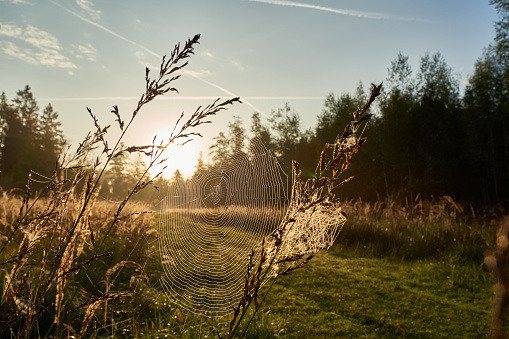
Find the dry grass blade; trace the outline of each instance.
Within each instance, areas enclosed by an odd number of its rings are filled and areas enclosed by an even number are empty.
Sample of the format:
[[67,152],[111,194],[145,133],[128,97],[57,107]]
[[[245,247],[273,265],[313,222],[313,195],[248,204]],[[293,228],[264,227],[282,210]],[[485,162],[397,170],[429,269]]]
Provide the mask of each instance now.
[[150,285],[150,281],[146,273],[144,268],[139,263],[132,261],[121,261],[121,262],[117,264],[113,267],[107,270],[105,275],[108,277],[118,270],[126,266],[133,266],[141,272],[147,283],[147,285]]
[[121,296],[129,296],[133,293],[129,292],[117,292],[113,293],[108,293],[98,298],[91,299],[80,305],[72,310],[70,311],[74,311],[80,308],[87,306],[87,309],[85,313],[80,332],[80,336],[84,335],[86,331],[90,321],[94,314],[97,308],[103,303]]
[[[145,217],[149,212],[129,210],[127,203],[133,195],[152,183],[155,178],[150,178],[149,170],[156,164],[166,161],[163,156],[166,146],[178,139],[181,145],[200,134],[192,129],[209,122],[207,119],[234,103],[240,102],[239,98],[216,101],[202,109],[197,109],[183,125],[178,127],[180,118],[172,131],[178,131],[165,143],[142,146],[122,146],[123,137],[144,105],[165,93],[178,91],[174,84],[179,79],[182,69],[188,65],[188,60],[194,53],[194,48],[199,42],[199,34],[182,44],[175,45],[168,58],[164,56],[157,76],[151,80],[148,67],[145,73],[145,89],[132,113],[130,119],[124,120],[117,105],[111,111],[121,131],[120,136],[112,142],[107,141],[109,126],[102,127],[96,115],[88,108],[95,130],[87,134],[72,155],[65,153],[58,159],[56,168],[51,176],[40,176],[47,186],[34,196],[31,184],[36,180],[29,175],[25,193],[17,206],[16,218],[2,212],[0,222],[10,226],[9,234],[2,228],[1,239],[6,240],[1,249],[4,278],[2,301],[4,309],[0,324],[0,337],[13,335],[21,338],[34,336],[59,337],[78,332],[75,319],[82,317],[80,336],[87,336],[87,328],[97,308],[103,303],[121,296],[132,296],[132,291],[109,292],[118,275],[111,279],[112,274],[127,266],[135,266],[148,285],[150,281],[142,265],[128,256],[126,260],[115,263],[94,282],[90,278],[91,267],[96,265],[99,259],[111,260],[112,251],[101,254],[100,250],[113,232],[139,241],[151,236]],[[109,206],[108,215],[99,219],[100,210],[96,203],[103,175],[115,158],[123,156],[129,152],[141,153],[149,158],[149,166],[140,175],[119,204]],[[106,292],[100,292],[97,285],[106,282]],[[87,289],[84,277],[95,287]],[[128,218],[133,227],[126,227]],[[100,235],[100,242],[94,239]],[[80,302],[80,307],[72,307]],[[87,307],[85,312],[79,309]]]
[[330,248],[347,219],[346,214],[342,211],[341,204],[334,194],[334,190],[352,178],[342,179],[342,175],[349,167],[352,160],[367,139],[362,136],[365,127],[371,117],[367,112],[374,101],[381,93],[382,84],[377,86],[372,83],[371,94],[364,105],[353,112],[354,120],[347,125],[343,133],[337,136],[334,143],[325,145],[316,168],[315,178],[304,180],[297,161],[293,161],[293,181],[292,196],[288,212],[278,228],[271,234],[269,239],[260,245],[260,254],[257,260],[257,270],[252,271],[250,261],[246,281],[245,292],[235,309],[228,333],[228,338],[234,337],[238,332],[241,321],[252,301],[255,301],[255,309],[251,318],[245,327],[245,332],[259,307],[258,296],[260,285],[268,278],[273,278],[272,284],[278,276],[288,274],[293,270],[303,267],[320,250]]

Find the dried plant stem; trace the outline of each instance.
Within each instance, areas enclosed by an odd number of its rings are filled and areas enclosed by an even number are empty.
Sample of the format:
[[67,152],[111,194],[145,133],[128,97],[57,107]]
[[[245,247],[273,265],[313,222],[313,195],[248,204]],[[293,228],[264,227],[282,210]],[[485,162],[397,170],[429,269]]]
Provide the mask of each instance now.
[[[248,265],[245,288],[245,292],[234,311],[227,338],[232,338],[238,333],[242,320],[254,300],[255,308],[244,330],[244,336],[261,304],[257,302],[260,285],[268,278],[273,279],[262,300],[262,304],[277,278],[303,266],[309,262],[319,250],[330,248],[337,234],[346,221],[346,215],[342,212],[340,203],[334,196],[334,190],[347,182],[352,178],[341,179],[341,175],[349,168],[351,160],[359,150],[366,140],[362,135],[368,122],[373,114],[366,114],[370,106],[381,93],[382,84],[377,86],[372,84],[371,94],[362,108],[358,108],[353,114],[353,121],[347,125],[342,135],[338,135],[333,144],[326,144],[321,154],[313,179],[304,180],[297,161],[293,161],[293,181],[292,196],[288,212],[278,228],[270,235],[271,239],[266,242],[264,238],[260,247],[260,254],[256,271],[251,271],[252,261]],[[261,282],[255,285],[248,282],[254,280]]]
[[[71,157],[67,159],[67,151],[58,159],[56,167],[51,178],[44,178],[48,185],[32,199],[31,183],[38,181],[29,176],[25,194],[22,200],[17,219],[0,251],[1,254],[20,232],[23,237],[16,254],[0,265],[12,265],[10,272],[4,269],[6,279],[2,299],[4,310],[0,331],[0,335],[15,333],[18,338],[31,337],[40,330],[39,321],[44,313],[54,315],[53,320],[39,337],[44,336],[58,337],[75,333],[85,337],[90,322],[99,307],[105,305],[104,318],[105,325],[109,299],[133,295],[130,291],[109,291],[116,279],[106,279],[106,293],[99,297],[90,296],[86,302],[74,307],[82,281],[96,261],[113,254],[111,252],[99,254],[115,227],[128,216],[136,214],[124,212],[128,201],[138,192],[151,184],[162,172],[149,179],[149,170],[166,161],[163,157],[168,146],[175,143],[184,144],[201,135],[192,129],[208,122],[209,117],[240,101],[239,97],[226,100],[219,99],[204,107],[199,107],[187,120],[180,124],[183,114],[178,118],[170,138],[156,145],[154,139],[151,145],[123,147],[122,140],[143,107],[157,97],[171,91],[179,93],[172,83],[180,77],[177,73],[188,64],[187,59],[194,54],[194,46],[199,43],[200,35],[186,41],[182,49],[178,43],[172,51],[170,57],[163,56],[159,72],[153,81],[149,76],[150,70],[146,67],[145,78],[145,90],[127,123],[123,121],[117,105],[111,110],[120,129],[120,135],[110,150],[106,137],[109,126],[102,128],[91,110],[87,109],[94,122],[95,132],[88,134]],[[98,244],[94,239],[94,234],[90,220],[102,179],[113,159],[135,151],[150,157],[149,163],[113,213],[113,219],[105,224]],[[76,311],[86,307],[79,331],[71,326]],[[123,261],[107,271],[107,277],[116,269],[128,264],[144,271],[143,267],[134,261]],[[85,247],[85,237],[90,234],[92,255],[82,260],[81,255]],[[55,302],[51,305],[56,311],[48,311],[48,297],[56,293]],[[71,287],[67,282],[73,273],[81,275]],[[93,150],[103,147],[91,165],[90,160]],[[35,267],[39,272],[33,274],[33,260],[43,261]],[[36,205],[45,204],[41,212],[34,213]],[[62,321],[65,313],[67,322]],[[76,192],[82,183],[83,188]],[[144,274],[147,283],[149,277]]]
[[[269,294],[272,287],[276,281],[278,277],[277,275],[276,277],[272,278],[272,280],[259,304],[257,308],[253,313],[249,319],[249,320],[245,326],[244,334],[242,335],[246,336],[247,332],[248,329],[252,321],[256,315],[257,314],[257,310],[261,308],[268,294]],[[241,320],[240,318],[239,322],[240,324],[240,320]]]

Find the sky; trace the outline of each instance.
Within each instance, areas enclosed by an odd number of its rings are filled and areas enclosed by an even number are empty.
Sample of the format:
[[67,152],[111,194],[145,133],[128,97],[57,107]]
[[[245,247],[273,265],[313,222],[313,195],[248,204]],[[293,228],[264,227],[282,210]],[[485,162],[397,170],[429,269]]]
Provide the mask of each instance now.
[[170,53],[176,43],[184,41],[199,33],[201,38],[188,67],[175,85],[179,90],[149,104],[137,117],[133,128],[126,137],[126,144],[149,144],[156,134],[161,138],[169,134],[182,111],[189,116],[198,106],[207,104],[219,97],[226,99],[239,95],[243,101],[213,118],[213,123],[199,130],[205,137],[193,141],[174,153],[172,172],[178,163],[185,173],[191,172],[200,151],[206,158],[210,144],[219,131],[225,131],[234,114],[245,120],[244,126],[249,130],[251,116],[256,110],[264,119],[287,102],[300,116],[303,128],[312,128],[328,94],[353,93],[360,81],[368,92],[370,82],[379,83],[387,78],[387,69],[399,52],[407,56],[415,72],[418,68],[419,60],[425,53],[441,52],[464,88],[476,60],[493,40],[495,34],[493,24],[497,19],[497,11],[484,0],[303,0],[295,1],[273,0],[153,0],[149,1],[129,0],[0,0],[0,89],[12,100],[18,90],[30,85],[41,110],[50,102],[58,113],[66,139],[76,145],[94,126],[85,108],[91,109],[102,125],[115,124],[111,107],[117,104],[124,119],[128,119],[144,89],[145,66],[157,70],[162,56]]

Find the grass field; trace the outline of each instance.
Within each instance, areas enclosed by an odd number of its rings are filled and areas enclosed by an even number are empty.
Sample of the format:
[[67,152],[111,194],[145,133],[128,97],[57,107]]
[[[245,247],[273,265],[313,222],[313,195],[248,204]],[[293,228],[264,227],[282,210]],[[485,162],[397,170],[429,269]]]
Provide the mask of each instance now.
[[[304,269],[296,271],[288,276],[280,277],[274,285],[263,306],[248,330],[247,338],[265,338],[272,337],[295,338],[480,338],[488,336],[490,297],[492,289],[492,279],[481,264],[460,263],[453,257],[436,258],[410,261],[398,261],[388,258],[363,257],[358,254],[346,253],[338,245],[320,254]],[[221,324],[221,320],[203,319],[178,309],[175,305],[166,304],[163,297],[158,308],[150,310],[158,316],[145,318],[142,322],[145,326],[138,327],[138,336],[145,336],[201,338],[216,338],[214,327],[225,328],[226,324]]]
[[[279,277],[247,332],[247,338],[281,337],[286,338],[437,338],[441,337],[476,338],[488,336],[490,301],[494,280],[484,267],[483,259],[493,244],[495,225],[451,215],[452,207],[442,200],[429,205],[429,211],[414,212],[416,220],[395,210],[389,214],[385,209],[364,203],[352,203],[345,207],[350,217],[334,246],[327,251],[322,251],[307,265],[289,275]],[[114,253],[96,261],[93,267],[85,276],[81,273],[69,277],[69,292],[78,291],[71,308],[105,291],[134,291],[131,296],[114,299],[100,305],[91,319],[86,333],[87,337],[206,338],[217,338],[217,330],[223,335],[227,331],[229,318],[205,318],[196,316],[169,302],[159,285],[162,269],[157,240],[157,213],[136,215],[120,223],[101,251]],[[104,230],[104,222],[116,207],[111,203],[97,202],[91,223],[97,240]],[[0,218],[4,233],[9,230],[16,214],[17,200],[4,195]],[[53,300],[49,299],[44,302],[47,310],[39,321],[40,330],[46,330],[54,317]],[[87,240],[82,256],[75,261],[81,262],[91,255],[92,244]],[[37,273],[37,255],[27,262],[27,272]],[[18,248],[13,244],[0,258],[3,262]],[[69,323],[79,329],[81,324],[71,318]],[[442,203],[441,214],[430,214],[431,210],[439,211]],[[8,203],[13,205],[12,211],[6,207]]]
[[459,265],[449,258],[403,262],[395,262],[389,259],[353,257],[341,256],[340,251],[335,249],[330,253],[322,253],[304,270],[297,272],[291,277],[278,281],[268,298],[264,314],[272,316],[275,333],[288,338],[329,338],[340,337],[363,338],[437,338],[441,337],[476,338],[487,336],[491,287],[491,279],[480,265]]
[[[444,200],[429,204],[426,210],[414,211],[415,221],[409,217],[409,208],[391,213],[364,203],[356,203],[345,206],[351,217],[333,247],[327,251],[323,251],[304,268],[278,278],[259,313],[255,317],[247,333],[248,338],[280,337],[285,338],[441,338],[472,338],[487,337],[489,333],[489,318],[493,278],[483,264],[484,255],[489,252],[493,243],[495,226],[470,218],[460,218]],[[144,319],[146,329],[139,333],[172,337],[202,338],[216,338],[216,328],[225,329],[227,319],[212,320],[200,318],[168,304],[154,311],[158,317]]]

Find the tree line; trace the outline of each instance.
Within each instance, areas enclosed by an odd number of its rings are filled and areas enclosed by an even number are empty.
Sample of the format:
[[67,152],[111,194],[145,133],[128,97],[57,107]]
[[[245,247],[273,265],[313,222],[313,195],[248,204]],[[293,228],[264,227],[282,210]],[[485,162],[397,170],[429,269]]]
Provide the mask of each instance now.
[[[509,196],[509,68],[506,48],[497,43],[487,48],[477,61],[462,96],[457,78],[441,54],[425,54],[420,60],[419,67],[415,72],[410,66],[408,57],[399,53],[389,66],[383,95],[365,132],[368,140],[349,171],[356,179],[342,187],[341,195],[345,198],[361,198],[367,200],[395,199],[398,195],[411,198],[436,196],[448,194],[459,200],[477,203],[486,206],[507,205]],[[352,114],[367,98],[361,83],[353,94],[347,93],[337,96],[331,93],[325,98],[322,110],[314,127],[304,131],[298,114],[287,104],[271,113],[264,123],[259,113],[252,114],[249,130],[244,129],[242,118],[236,117],[228,124],[228,131],[219,133],[210,149],[210,162],[207,166],[201,157],[196,170],[214,169],[218,163],[247,148],[255,136],[276,156],[286,171],[290,173],[292,159],[298,160],[305,176],[314,177],[316,162],[325,143],[334,141],[352,118]],[[49,103],[41,113],[29,86],[25,86],[12,100],[8,100],[3,92],[0,96],[0,185],[4,190],[25,187],[28,173],[42,180],[52,172],[63,145],[63,137],[58,116]],[[143,173],[147,166],[143,160],[116,157],[102,181],[101,195],[113,199],[122,196],[137,173]],[[184,179],[179,172],[170,180],[158,179],[157,186],[168,187],[168,181]],[[152,200],[154,193],[141,193],[140,198]]]
[[[441,53],[427,54],[421,57],[418,69],[414,71],[410,65],[408,57],[400,53],[389,65],[387,78],[384,84],[384,93],[365,132],[368,141],[352,164],[349,174],[357,178],[341,188],[341,196],[345,198],[361,198],[367,200],[392,200],[399,196],[408,198],[450,195],[461,201],[477,203],[485,206],[506,205],[509,199],[509,70],[505,56],[496,45],[488,47],[477,61],[468,83],[461,96],[459,82]],[[346,93],[339,96],[330,94],[326,97],[322,111],[317,117],[316,125],[306,131],[302,128],[299,116],[288,104],[272,112],[266,123],[262,123],[258,112],[251,116],[250,136],[260,138],[280,161],[289,173],[292,159],[299,161],[304,176],[313,177],[318,159],[325,143],[332,143],[352,119],[352,113],[366,101],[366,94],[361,83],[354,94]],[[240,118],[236,117],[228,126],[228,132],[219,134],[210,150],[213,162],[233,154],[235,150],[248,144],[249,138]]]
[[[487,206],[509,206],[509,0],[491,0],[501,18],[495,25],[496,37],[477,60],[467,85],[461,90],[459,81],[441,53],[427,54],[421,57],[417,69],[412,69],[408,57],[400,52],[390,64],[384,86],[384,93],[365,132],[368,141],[351,166],[349,175],[357,177],[341,188],[341,196],[347,199],[360,198],[367,200],[392,200],[398,197],[411,198],[450,195],[461,201]],[[299,115],[287,104],[273,111],[265,122],[257,112],[252,115],[249,130],[243,127],[242,119],[236,117],[228,124],[228,131],[219,133],[210,149],[210,165],[200,159],[197,170],[212,169],[221,161],[246,148],[254,137],[260,139],[279,160],[289,174],[293,158],[299,162],[304,176],[314,177],[316,163],[325,143],[334,141],[352,118],[352,114],[367,98],[361,83],[354,93],[329,94],[324,101],[322,110],[317,116],[316,126],[303,130]],[[4,190],[24,187],[29,171],[44,175],[52,171],[63,144],[63,136],[57,114],[49,104],[41,113],[28,85],[9,101],[3,92],[0,96],[0,185]],[[141,159],[134,161],[119,157],[105,177],[101,194],[114,198],[121,195],[135,173],[143,171],[146,165]],[[159,179],[156,184],[166,187],[171,180],[183,180],[179,172],[170,180]],[[143,193],[147,199],[154,198],[152,193]]]
[[55,168],[56,161],[63,147],[63,134],[60,128],[61,124],[58,120],[58,113],[54,112],[53,108],[50,103],[40,113],[38,105],[28,85],[22,90],[17,91],[15,99],[8,100],[4,92],[0,93],[0,186],[5,190],[16,188],[23,188],[27,183],[28,175],[32,172],[33,179],[37,181],[45,181],[45,177],[49,176]]
[[[498,206],[509,207],[509,0],[491,0],[500,15],[500,21],[495,24],[496,34],[495,41],[485,49],[474,65],[474,72],[470,75],[467,86],[461,92],[459,82],[452,69],[440,53],[431,54],[427,53],[420,59],[418,68],[414,70],[410,65],[408,56],[399,53],[389,66],[384,86],[384,94],[374,112],[374,117],[365,131],[368,141],[351,166],[349,174],[357,178],[341,188],[341,197],[348,199],[361,198],[365,200],[393,200],[399,197],[413,199],[417,197],[430,198],[447,194],[461,201],[489,207]],[[346,93],[338,96],[331,94],[326,97],[322,111],[317,117],[317,124],[306,131],[302,128],[298,113],[294,112],[288,104],[272,112],[266,123],[262,124],[259,113],[252,114],[250,131],[251,136],[261,138],[289,172],[292,158],[300,162],[303,174],[313,178],[317,161],[325,143],[334,141],[352,118],[352,113],[365,102],[366,94],[361,83],[354,94]],[[211,149],[211,159],[216,160],[234,152],[239,146],[243,146],[247,133],[238,117],[233,119],[227,133],[220,133]]]

